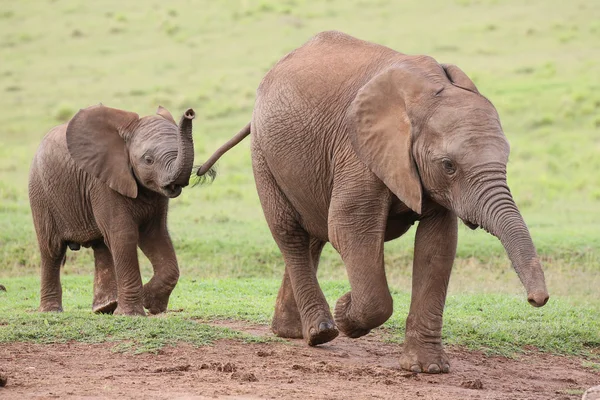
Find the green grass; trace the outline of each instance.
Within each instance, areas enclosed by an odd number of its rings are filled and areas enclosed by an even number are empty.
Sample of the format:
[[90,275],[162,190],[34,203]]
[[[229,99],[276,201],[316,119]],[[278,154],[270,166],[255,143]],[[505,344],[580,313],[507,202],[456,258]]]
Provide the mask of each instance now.
[[[0,343],[16,341],[32,341],[40,343],[63,342],[73,340],[89,343],[126,341],[127,347],[119,344],[117,348],[138,351],[154,351],[165,345],[187,342],[197,345],[207,344],[219,338],[234,338],[249,341],[264,341],[268,339],[201,324],[212,320],[231,319],[263,324],[269,324],[279,284],[275,279],[228,279],[194,280],[187,278],[181,281],[172,295],[170,309],[175,311],[161,316],[146,318],[135,318],[95,315],[91,313],[92,281],[88,276],[69,276],[64,281],[64,313],[38,313],[38,280],[33,278],[11,278],[6,281],[8,292],[0,294],[0,310]],[[575,304],[567,298],[553,299],[546,307],[539,309],[532,308],[521,296],[477,293],[450,295],[447,301],[443,334],[445,343],[507,356],[533,350],[585,357],[590,368],[600,361],[600,320],[596,317],[600,311],[599,304]],[[396,310],[383,329],[386,339],[395,343],[403,342],[405,321],[409,306],[410,294],[403,290],[392,290]],[[323,281],[324,292],[332,306],[341,295],[350,289],[346,281]]]
[[[8,286],[23,278],[30,293],[34,293],[32,275],[37,274],[39,258],[27,197],[28,166],[43,135],[52,127],[70,118],[79,108],[98,103],[147,115],[163,104],[176,116],[188,107],[196,109],[195,140],[197,164],[246,124],[251,115],[255,90],[264,74],[277,60],[321,30],[337,29],[412,54],[429,54],[441,62],[455,63],[474,79],[480,91],[496,105],[512,150],[508,170],[511,189],[528,225],[543,261],[552,299],[548,307],[537,311],[522,305],[522,289],[498,240],[481,231],[460,230],[458,256],[450,287],[445,331],[449,343],[472,343],[494,350],[494,333],[520,332],[516,346],[527,345],[526,335],[551,334],[564,339],[530,345],[563,352],[572,340],[581,352],[586,338],[570,339],[568,331],[581,336],[575,315],[598,321],[600,314],[592,305],[600,303],[600,46],[600,3],[584,0],[563,1],[477,0],[430,0],[418,2],[339,0],[312,2],[301,0],[252,0],[151,2],[141,8],[136,2],[51,0],[37,2],[33,10],[28,2],[4,2],[0,14],[0,282]],[[250,309],[254,320],[265,322],[271,310],[276,283],[283,273],[282,259],[264,221],[255,190],[250,163],[249,141],[243,142],[219,162],[219,178],[210,186],[186,189],[182,196],[172,201],[169,224],[184,278],[176,293],[200,289],[189,282],[194,278],[203,290],[228,291],[235,281],[263,283],[271,296],[255,309],[248,307],[241,292],[226,297],[208,296],[216,304],[210,309],[202,295],[193,312],[240,318]],[[386,245],[386,264],[391,287],[402,289],[405,300],[410,286],[413,230],[404,237]],[[70,252],[63,272],[66,285],[90,278],[93,262],[90,251]],[[347,280],[340,257],[327,245],[318,276],[328,290]],[[87,311],[90,294],[85,292],[81,310],[44,318],[69,325],[88,324],[91,331],[114,318],[91,316]],[[35,309],[35,302],[14,305],[13,291],[0,295],[0,307],[14,306],[10,321],[21,318],[26,323],[10,334],[18,334],[44,320],[38,314],[22,311]],[[156,324],[190,324],[189,317],[176,314],[134,322],[149,331]],[[482,323],[476,305],[485,305],[515,324]],[[403,299],[397,302],[396,320],[390,322],[401,336]],[[221,312],[217,306],[221,298],[227,300]],[[149,264],[143,259],[144,275],[148,275]],[[554,325],[566,318],[564,327]]]
[[[265,342],[273,339],[255,336],[229,329],[211,326],[197,321],[199,319],[206,319],[212,310],[221,311],[217,316],[225,317],[222,307],[216,302],[224,300],[224,296],[219,297],[217,293],[205,304],[199,306],[191,291],[186,293],[189,298],[180,299],[190,311],[175,312],[147,318],[135,318],[119,316],[92,314],[89,303],[91,282],[85,275],[63,279],[63,300],[68,312],[60,313],[37,313],[37,291],[38,281],[30,277],[9,279],[5,285],[9,288],[7,292],[0,292],[0,343],[21,342],[50,343],[62,343],[72,341],[88,343],[115,342],[114,350],[141,352],[156,351],[166,345],[175,345],[180,342],[187,342],[197,346],[209,344],[218,339],[235,339],[250,342]],[[229,316],[243,316],[257,318],[256,314],[236,313],[232,306],[239,306],[237,302],[227,302]]]

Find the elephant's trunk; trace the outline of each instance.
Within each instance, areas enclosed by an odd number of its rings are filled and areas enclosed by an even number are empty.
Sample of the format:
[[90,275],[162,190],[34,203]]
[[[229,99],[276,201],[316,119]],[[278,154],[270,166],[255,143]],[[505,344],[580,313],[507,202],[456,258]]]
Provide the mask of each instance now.
[[531,305],[538,307],[545,305],[549,297],[542,268],[528,229],[513,199],[505,179],[505,175],[500,175],[493,179],[487,178],[478,189],[477,193],[483,193],[478,202],[476,215],[473,216],[476,222],[484,229],[493,235],[499,238],[505,249],[513,266],[526,290],[528,295],[528,300]]
[[194,151],[192,133],[192,121],[195,117],[195,113],[192,109],[188,109],[183,115],[180,121],[179,127],[178,150],[177,158],[174,163],[171,178],[172,184],[184,187],[188,185],[194,159]]

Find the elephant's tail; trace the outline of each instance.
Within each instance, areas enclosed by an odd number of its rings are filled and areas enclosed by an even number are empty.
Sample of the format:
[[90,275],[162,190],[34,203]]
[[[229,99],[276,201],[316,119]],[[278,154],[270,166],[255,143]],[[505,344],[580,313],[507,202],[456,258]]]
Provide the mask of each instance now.
[[245,127],[241,129],[238,133],[223,145],[205,162],[198,168],[195,175],[201,177],[207,176],[212,179],[214,179],[216,175],[216,171],[214,170],[213,166],[218,160],[224,154],[239,143],[246,137],[251,133],[251,125],[249,122]]
[[193,169],[196,170],[195,176],[196,182],[194,185],[205,182],[207,178],[213,181],[217,175],[217,171],[215,170],[214,165],[222,155],[226,153],[234,147],[246,137],[250,134],[250,121],[237,134],[226,142],[223,146],[219,147],[209,159],[204,162],[201,166]]

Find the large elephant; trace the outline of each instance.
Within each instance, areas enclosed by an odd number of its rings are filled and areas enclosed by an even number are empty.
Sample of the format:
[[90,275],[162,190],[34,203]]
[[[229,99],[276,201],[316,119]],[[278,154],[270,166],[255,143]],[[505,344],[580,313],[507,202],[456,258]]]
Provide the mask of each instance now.
[[[286,270],[276,303],[272,330],[281,337],[304,337],[311,346],[326,342],[338,336],[338,329],[354,339],[387,321],[393,311],[384,268],[384,242],[401,236],[418,220],[414,251],[412,296],[401,363],[404,369],[434,373],[449,371],[449,363],[441,342],[443,310],[457,243],[457,217],[473,230],[479,226],[500,239],[534,306],[543,306],[548,299],[544,276],[532,239],[507,186],[506,167],[510,150],[494,106],[480,94],[472,81],[456,65],[438,64],[432,57],[408,55],[337,32],[322,32],[283,58],[266,75],[259,86],[252,121],[206,162],[197,174],[203,174],[222,154],[252,132],[252,163],[258,193],[270,230],[284,257]],[[330,242],[344,260],[352,290],[341,297],[336,304],[334,318],[317,281],[316,270],[323,244]]]
[[[179,278],[179,271],[175,253],[167,228],[168,199],[178,196],[189,181],[194,155],[192,136],[192,119],[196,116],[191,108],[182,116],[179,128],[172,116],[165,108],[159,107],[156,115],[141,118],[134,113],[98,105],[81,110],[67,123],[53,128],[44,138],[35,156],[30,170],[29,187],[30,202],[41,255],[41,311],[62,311],[62,293],[59,269],[64,261],[67,246],[76,251],[82,246],[93,248],[95,260],[93,311],[129,315],[145,315],[144,306],[151,314],[166,311],[169,297]],[[154,272],[152,279],[143,286],[137,256],[138,245],[151,262]]]

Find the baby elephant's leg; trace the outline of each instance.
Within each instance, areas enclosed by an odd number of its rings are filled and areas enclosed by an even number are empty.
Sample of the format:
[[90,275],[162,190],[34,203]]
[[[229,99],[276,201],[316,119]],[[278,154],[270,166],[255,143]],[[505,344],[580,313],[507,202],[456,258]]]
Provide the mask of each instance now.
[[66,244],[55,244],[57,245],[40,246],[41,254],[41,281],[40,306],[39,310],[43,312],[63,312],[62,301],[62,290],[60,278],[60,268],[64,260],[66,249]]
[[140,234],[140,238],[139,245],[141,249],[151,262],[153,268],[154,274],[150,281],[144,285],[143,292],[143,304],[150,314],[156,314],[164,312],[167,310],[170,295],[177,283],[179,278],[179,269],[174,249],[169,235],[165,225],[149,230]]
[[92,309],[96,313],[113,313],[117,306],[117,285],[113,260],[112,256],[109,250],[103,242],[93,244],[93,248],[95,260],[94,291],[94,297]]

